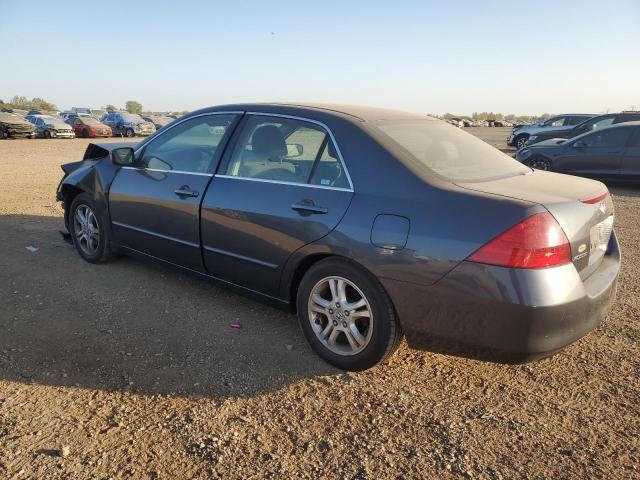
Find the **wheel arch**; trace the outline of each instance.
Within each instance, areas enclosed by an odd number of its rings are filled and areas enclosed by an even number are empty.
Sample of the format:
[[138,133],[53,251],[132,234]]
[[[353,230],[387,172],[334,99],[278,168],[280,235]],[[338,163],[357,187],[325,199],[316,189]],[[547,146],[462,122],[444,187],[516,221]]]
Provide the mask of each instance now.
[[394,310],[397,313],[393,299],[382,282],[371,270],[361,263],[351,258],[339,253],[322,251],[311,253],[298,260],[294,268],[291,268],[292,272],[288,275],[286,283],[286,295],[290,308],[293,313],[297,313],[296,300],[299,287],[304,275],[308,272],[311,267],[321,261],[329,258],[342,260],[358,267],[375,279],[387,294]]

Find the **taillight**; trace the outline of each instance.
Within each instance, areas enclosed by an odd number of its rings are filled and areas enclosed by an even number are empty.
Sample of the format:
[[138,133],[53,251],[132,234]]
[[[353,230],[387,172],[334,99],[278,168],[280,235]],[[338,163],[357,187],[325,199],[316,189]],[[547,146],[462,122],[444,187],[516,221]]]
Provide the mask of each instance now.
[[600,202],[606,198],[608,194],[608,191],[605,191],[605,192],[597,196],[591,198],[583,199],[579,200],[583,203],[588,204],[595,204]]
[[571,249],[566,235],[554,217],[549,212],[541,212],[531,216],[507,230],[483,246],[471,255],[467,260],[480,263],[516,268],[543,268],[562,265],[571,262]]

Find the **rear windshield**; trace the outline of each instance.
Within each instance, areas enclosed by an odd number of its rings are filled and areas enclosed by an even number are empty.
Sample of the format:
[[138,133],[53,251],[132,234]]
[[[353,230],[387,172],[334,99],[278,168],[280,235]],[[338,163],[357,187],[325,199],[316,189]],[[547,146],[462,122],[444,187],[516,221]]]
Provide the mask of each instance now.
[[432,172],[452,182],[470,182],[483,181],[529,173],[529,168],[481,140],[447,123],[424,119],[426,120],[394,121],[384,121],[374,125],[415,158],[419,165],[426,167]]

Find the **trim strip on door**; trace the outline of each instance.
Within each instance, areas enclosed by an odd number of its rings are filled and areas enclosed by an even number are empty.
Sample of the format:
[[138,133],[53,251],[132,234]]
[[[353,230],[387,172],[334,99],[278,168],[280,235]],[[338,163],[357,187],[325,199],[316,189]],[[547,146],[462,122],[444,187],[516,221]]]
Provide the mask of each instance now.
[[173,237],[161,234],[129,225],[127,224],[115,221],[111,221],[113,225],[143,233],[156,237],[172,241],[177,243],[196,248],[200,248],[200,245],[195,243],[190,242]]
[[207,251],[238,259],[263,266],[272,269],[277,269],[278,265],[253,258],[237,254],[227,251],[204,245],[204,249]]

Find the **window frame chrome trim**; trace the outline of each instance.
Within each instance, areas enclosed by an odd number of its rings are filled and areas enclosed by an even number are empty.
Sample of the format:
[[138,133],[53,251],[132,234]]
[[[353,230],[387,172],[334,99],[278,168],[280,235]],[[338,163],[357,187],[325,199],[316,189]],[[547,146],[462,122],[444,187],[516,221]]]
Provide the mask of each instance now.
[[349,188],[318,185],[307,183],[301,183],[261,179],[215,173],[215,177],[226,178],[232,178],[240,180],[257,181],[265,183],[269,183],[317,188],[341,191],[354,192],[354,186],[349,171],[338,144],[330,128],[325,124],[317,120],[304,117],[283,114],[252,111],[247,111],[244,115],[259,116],[263,116],[289,119],[301,121],[315,124],[323,128],[328,134],[335,148],[341,164],[344,169],[349,184]]
[[352,193],[355,192],[351,189],[339,187],[324,186],[320,185],[316,185],[305,183],[300,183],[274,180],[255,178],[244,177],[229,175],[215,174],[214,177],[217,178],[221,178],[246,181],[275,184],[300,187],[339,191]]
[[176,173],[183,174],[200,176],[211,177],[214,175],[210,173],[191,172],[178,170],[166,170],[146,168],[142,168],[127,166],[121,166],[122,169],[142,171],[158,172],[163,173]]

